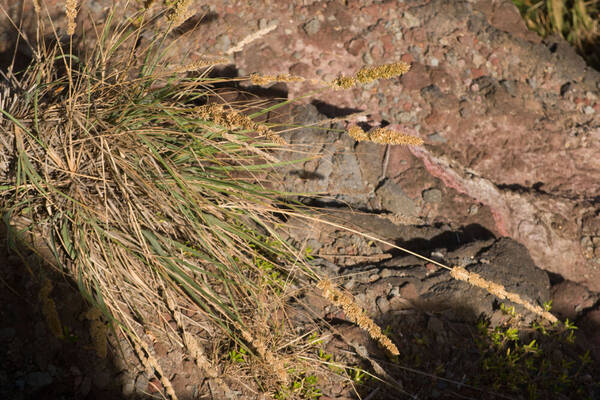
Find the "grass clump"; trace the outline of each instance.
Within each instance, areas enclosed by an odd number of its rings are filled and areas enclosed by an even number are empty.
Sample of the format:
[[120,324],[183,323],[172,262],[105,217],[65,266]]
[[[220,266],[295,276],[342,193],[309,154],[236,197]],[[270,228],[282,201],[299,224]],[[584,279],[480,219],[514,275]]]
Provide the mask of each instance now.
[[[278,161],[268,152],[283,142],[267,125],[257,123],[240,110],[214,104],[210,80],[202,75],[190,78],[172,74],[161,56],[168,33],[158,34],[139,55],[135,46],[144,27],[127,21],[144,21],[146,11],[131,19],[120,18],[113,9],[104,26],[100,27],[95,47],[72,52],[77,43],[47,47],[42,43],[35,51],[35,61],[20,75],[3,84],[0,151],[0,206],[14,234],[29,242],[63,272],[74,279],[88,299],[111,321],[113,329],[126,335],[142,362],[159,376],[168,396],[177,396],[143,338],[146,331],[162,339],[181,343],[204,375],[214,380],[223,392],[228,392],[227,383],[221,378],[219,364],[226,361],[227,353],[214,360],[197,336],[215,342],[216,348],[232,341],[249,356],[264,360],[258,379],[266,392],[289,380],[282,361],[291,350],[284,344],[293,337],[293,332],[273,326],[272,314],[283,313],[285,299],[301,284],[317,278],[292,247],[280,239],[273,227],[279,222],[274,213],[282,204],[283,194],[271,189],[268,179]],[[200,328],[207,323],[221,333],[212,334]],[[176,13],[186,3],[172,4]],[[11,96],[14,88],[23,88],[16,97]],[[75,2],[68,2],[67,11],[73,11]],[[188,318],[192,309],[196,319]]]

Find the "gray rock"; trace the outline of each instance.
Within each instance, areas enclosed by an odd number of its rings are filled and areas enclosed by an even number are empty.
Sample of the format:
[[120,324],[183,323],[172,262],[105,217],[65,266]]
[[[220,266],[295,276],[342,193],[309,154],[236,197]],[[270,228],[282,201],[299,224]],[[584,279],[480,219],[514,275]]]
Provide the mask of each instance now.
[[223,52],[225,52],[230,49],[231,41],[227,34],[220,34],[216,39],[215,47],[219,50]]
[[306,33],[307,35],[311,36],[317,33],[320,29],[321,25],[320,21],[316,18],[313,18],[303,25],[303,29]]
[[441,203],[442,201],[442,193],[440,189],[435,188],[431,188],[424,191],[423,190],[422,196],[424,201],[428,203]]
[[378,189],[376,194],[381,200],[382,205],[385,210],[404,216],[417,216],[417,209],[413,200],[406,196],[401,187],[389,179]]
[[408,29],[409,28],[413,28],[418,27],[422,24],[418,17],[408,12],[404,12],[402,18],[402,19],[405,23]]
[[379,310],[382,314],[387,314],[390,310],[390,303],[387,298],[381,296],[377,298],[376,303]]
[[6,327],[8,328],[4,328],[0,329],[0,341],[11,341],[14,337],[16,333],[15,329],[11,327]]
[[135,391],[138,393],[143,393],[147,392],[149,381],[145,374],[144,373],[140,373],[137,378],[135,384]]
[[135,387],[135,385],[133,381],[129,381],[125,383],[122,388],[122,392],[124,396],[130,396],[134,393]]
[[26,384],[31,387],[35,389],[39,389],[49,385],[53,383],[53,379],[51,375],[47,372],[43,371],[39,371],[37,372],[33,372],[27,375],[25,379],[26,379]]

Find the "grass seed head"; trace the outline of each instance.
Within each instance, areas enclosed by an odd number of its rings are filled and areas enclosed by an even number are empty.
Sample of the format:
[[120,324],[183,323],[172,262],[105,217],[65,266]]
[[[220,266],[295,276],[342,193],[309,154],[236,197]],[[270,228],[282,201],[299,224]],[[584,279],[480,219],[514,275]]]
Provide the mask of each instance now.
[[167,19],[171,24],[171,30],[179,26],[189,18],[195,14],[190,8],[193,0],[177,0],[171,7],[171,11],[167,14]]
[[364,67],[356,73],[356,78],[361,84],[366,84],[379,79],[387,79],[403,75],[410,69],[410,65],[401,61],[396,63],[388,64],[372,67]]
[[333,88],[349,89],[359,84],[367,84],[379,79],[387,79],[403,75],[410,69],[410,65],[404,62],[399,62],[395,63],[387,64],[373,67],[363,67],[353,77],[341,76],[330,82],[329,86]]
[[285,144],[285,141],[278,135],[263,124],[258,124],[248,117],[234,110],[227,110],[221,105],[213,104],[201,106],[196,108],[198,117],[204,120],[213,122],[230,130],[247,130],[254,131],[274,142],[280,144]]
[[279,82],[302,82],[305,80],[303,77],[286,74],[270,75],[263,75],[255,73],[250,75],[251,82],[255,85],[265,85],[270,83]]
[[348,130],[348,134],[357,141],[369,141],[380,144],[405,145],[423,145],[423,140],[417,137],[382,128],[375,128],[367,133],[363,129],[356,125],[352,125]]
[[424,144],[423,140],[417,137],[393,131],[388,129],[381,128],[377,128],[369,132],[369,138],[372,142],[382,144],[390,144],[395,145],[399,144],[404,145],[414,145],[418,146]]
[[334,88],[349,89],[355,86],[357,82],[356,78],[353,77],[341,76],[337,78],[332,82],[331,81],[331,86]]
[[[77,0],[66,0],[65,6],[67,18],[67,33],[70,37],[74,34],[76,26],[76,18],[78,13],[77,6]],[[34,7],[35,9],[35,2]],[[39,8],[39,3],[38,6]]]
[[372,338],[378,342],[393,355],[400,355],[399,351],[393,342],[383,333],[381,329],[372,319],[367,316],[360,306],[356,303],[352,297],[344,293],[335,287],[331,281],[324,279],[318,283],[318,287],[322,290],[323,296],[337,306],[342,308],[349,320],[356,324],[367,332]]
[[501,300],[507,299],[512,302],[520,305],[532,312],[544,318],[553,323],[558,321],[556,317],[541,307],[523,299],[520,295],[512,292],[508,292],[503,285],[487,280],[477,273],[470,272],[463,267],[456,266],[451,269],[450,273],[453,278],[466,282],[472,285],[483,289],[499,298]]
[[181,73],[190,72],[198,70],[202,68],[213,66],[221,64],[226,64],[231,63],[229,59],[225,57],[220,57],[212,59],[204,58],[191,63],[176,67],[175,70],[177,73]]
[[361,128],[357,125],[351,125],[348,130],[348,134],[357,141],[368,141],[369,139],[369,135]]

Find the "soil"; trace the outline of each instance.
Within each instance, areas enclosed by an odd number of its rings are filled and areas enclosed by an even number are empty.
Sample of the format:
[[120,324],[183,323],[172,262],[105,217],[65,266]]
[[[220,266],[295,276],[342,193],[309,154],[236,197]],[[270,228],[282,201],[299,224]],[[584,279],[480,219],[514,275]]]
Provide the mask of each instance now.
[[[328,80],[340,73],[353,74],[361,65],[400,60],[412,63],[411,72],[399,80],[351,92],[337,92],[320,96],[313,103],[289,107],[274,117],[304,125],[319,123],[329,130],[301,129],[284,134],[284,139],[322,157],[281,170],[284,189],[320,194],[300,200],[320,207],[336,221],[450,265],[461,265],[540,305],[552,299],[555,313],[580,325],[576,349],[588,349],[600,360],[599,254],[597,142],[600,110],[597,73],[588,69],[560,40],[545,43],[527,30],[509,2],[387,1],[348,1],[258,2],[206,1],[195,17],[200,29],[193,37],[181,30],[174,56],[223,53],[254,31],[276,23],[278,29],[231,56],[238,73],[288,73]],[[310,246],[320,270],[345,288],[380,326],[389,327],[402,355],[399,364],[391,363],[374,343],[316,292],[308,292],[303,299],[313,313],[310,317],[299,307],[292,317],[300,329],[316,315],[325,319],[338,332],[322,344],[337,360],[373,368],[368,359],[375,360],[395,377],[402,389],[366,384],[356,394],[344,379],[322,382],[324,398],[468,398],[503,398],[490,389],[476,390],[463,383],[479,373],[481,355],[474,346],[475,324],[482,315],[498,326],[507,319],[498,300],[486,292],[450,278],[448,272],[390,247],[325,224],[305,226],[299,223],[286,234],[301,247]],[[73,284],[39,265],[37,258],[25,252],[24,259],[4,250],[0,257],[0,315],[3,321],[0,342],[0,397],[8,399],[79,399],[160,398],[158,380],[142,367],[122,339],[112,336],[105,354],[94,340],[93,327],[104,323],[93,316]],[[329,118],[344,116],[356,110],[369,110],[366,125],[400,128],[428,140],[423,150],[356,142],[343,133],[345,121],[323,122]],[[182,399],[211,398],[206,382],[176,348],[155,342],[154,349]],[[101,20],[109,1],[85,1],[85,15]],[[270,88],[272,92],[292,97],[306,93],[312,87],[293,84]],[[535,319],[530,311],[514,306],[526,323]],[[48,1],[51,12],[61,16],[60,1]],[[566,352],[574,349],[556,348],[552,358],[559,361]],[[599,376],[588,376],[591,389]],[[240,388],[240,398],[254,398]],[[371,358],[359,356],[365,346]],[[56,337],[58,319],[63,337]],[[235,89],[257,90],[245,84]],[[590,392],[591,398],[600,398],[600,392]],[[562,159],[579,161],[560,165]],[[7,46],[0,53],[12,54]]]

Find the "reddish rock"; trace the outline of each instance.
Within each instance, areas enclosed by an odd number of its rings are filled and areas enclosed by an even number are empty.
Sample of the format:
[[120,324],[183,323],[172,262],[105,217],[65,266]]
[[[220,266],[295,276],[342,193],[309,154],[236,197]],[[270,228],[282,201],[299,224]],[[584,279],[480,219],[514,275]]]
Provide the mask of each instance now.
[[552,311],[558,313],[564,318],[568,318],[572,321],[584,310],[593,306],[600,298],[598,294],[592,293],[584,287],[573,282],[568,281],[564,281],[551,288]]
[[289,69],[289,74],[304,77],[309,76],[310,70],[311,72],[311,67],[307,64],[303,62],[299,62],[297,63],[292,65]]
[[361,53],[365,47],[366,43],[364,39],[358,38],[354,38],[347,42],[345,46],[345,47],[348,52],[349,53],[354,56],[357,56]]
[[591,350],[592,354],[596,360],[600,362],[600,336],[598,333],[600,330],[600,309],[596,309],[587,313],[578,324],[584,331],[588,340],[587,347]]
[[425,65],[418,63],[413,63],[410,70],[406,74],[401,77],[401,82],[404,88],[410,91],[419,90],[431,83],[430,75],[428,69]]
[[[535,43],[540,43],[541,41],[540,37],[536,34],[528,30],[523,19],[520,15],[516,7],[510,2],[505,1],[503,2],[494,3],[490,14],[488,14],[488,19],[491,25],[501,30],[511,34],[517,37],[531,41]],[[480,3],[486,3],[485,1]]]

